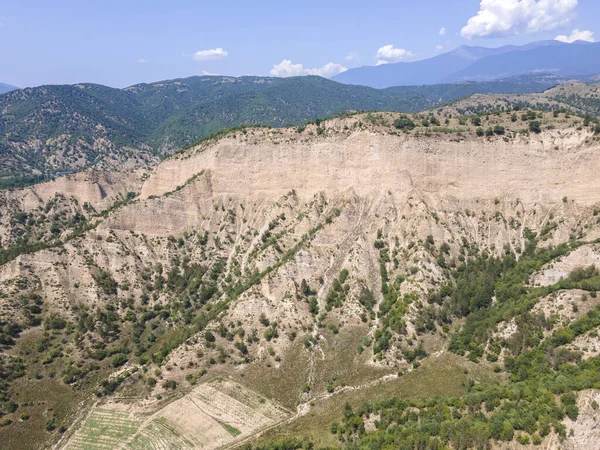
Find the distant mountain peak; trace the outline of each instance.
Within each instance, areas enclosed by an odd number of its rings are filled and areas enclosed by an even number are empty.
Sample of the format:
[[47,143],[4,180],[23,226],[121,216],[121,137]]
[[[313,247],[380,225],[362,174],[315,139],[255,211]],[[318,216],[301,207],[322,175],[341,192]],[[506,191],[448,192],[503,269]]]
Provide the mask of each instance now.
[[474,47],[472,47],[465,45],[463,45],[448,53],[464,58],[474,60],[478,57],[474,55],[472,51]]
[[334,80],[342,83],[381,88],[403,85],[425,85],[463,81],[489,81],[519,75],[543,72],[550,72],[563,76],[576,76],[600,73],[600,43],[593,43],[578,41],[570,44],[554,40],[544,40],[518,46],[510,45],[494,48],[463,45],[449,52],[428,59],[407,63],[387,64],[383,66],[368,66],[351,69],[336,76]]
[[597,42],[593,42],[582,40],[577,40],[573,42],[570,44],[579,45],[592,45],[596,43]]
[[4,94],[4,93],[19,89],[18,87],[4,83],[0,82],[0,94]]

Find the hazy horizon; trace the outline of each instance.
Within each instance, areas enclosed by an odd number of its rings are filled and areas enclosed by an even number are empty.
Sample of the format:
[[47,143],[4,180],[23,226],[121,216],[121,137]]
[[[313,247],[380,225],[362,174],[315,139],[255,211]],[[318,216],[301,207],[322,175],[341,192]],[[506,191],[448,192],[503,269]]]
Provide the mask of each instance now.
[[518,15],[500,0],[461,0],[454,2],[430,1],[426,5],[403,2],[380,1],[368,6],[355,1],[333,1],[323,4],[312,0],[291,6],[268,0],[256,4],[234,1],[226,5],[203,5],[186,0],[174,6],[154,1],[106,2],[98,4],[66,0],[51,4],[35,0],[22,2],[8,1],[0,11],[0,49],[3,55],[0,65],[0,82],[22,87],[52,84],[96,83],[119,88],[141,83],[199,75],[254,76],[286,76],[317,75],[329,78],[345,70],[356,67],[425,59],[450,51],[462,45],[490,47],[527,44],[534,41],[558,39],[568,42],[579,39],[595,42],[595,22],[600,6],[596,2],[571,0],[556,2],[517,2]]

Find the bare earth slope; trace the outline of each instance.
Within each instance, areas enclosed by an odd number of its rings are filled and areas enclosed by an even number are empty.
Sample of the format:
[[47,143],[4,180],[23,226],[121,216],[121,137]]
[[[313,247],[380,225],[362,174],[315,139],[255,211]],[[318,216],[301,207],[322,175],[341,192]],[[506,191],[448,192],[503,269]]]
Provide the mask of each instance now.
[[[250,131],[247,135],[223,139],[209,148],[172,158],[157,167],[143,186],[141,197],[157,196],[173,190],[195,174],[206,171],[205,177],[213,195],[252,195],[277,196],[294,189],[305,198],[320,192],[335,193],[352,189],[361,196],[390,189],[399,193],[405,193],[412,188],[424,193],[466,199],[514,195],[529,203],[537,201],[549,202],[566,195],[576,196],[579,202],[596,202],[598,181],[594,175],[597,149],[584,144],[589,133],[570,129],[547,132],[542,136],[522,136],[505,142],[502,138],[486,141],[471,136],[456,140],[452,135],[433,138],[409,135],[393,135],[359,127],[358,118],[333,121],[325,133],[318,137],[305,138],[291,130],[276,132],[261,130]],[[353,127],[355,131],[345,131],[343,127]]]
[[[467,383],[463,373],[468,366],[477,382],[508,379],[483,360],[476,365],[448,352],[449,337],[465,320],[429,323],[427,317],[444,309],[431,300],[431,293],[454,278],[459,261],[482,252],[492,255],[525,254],[531,233],[537,233],[541,246],[579,240],[582,244],[578,265],[594,264],[599,250],[589,243],[600,237],[595,211],[600,203],[600,144],[588,128],[578,129],[560,118],[540,134],[524,133],[506,117],[489,117],[490,123],[510,123],[502,135],[480,137],[451,117],[452,132],[417,129],[403,134],[390,125],[399,116],[390,113],[373,120],[364,114],[332,120],[302,129],[248,129],[206,142],[166,160],[147,173],[126,171],[109,174],[80,174],[27,189],[0,193],[2,242],[19,244],[37,234],[52,246],[15,253],[0,266],[0,321],[24,324],[14,343],[3,347],[4,365],[25,363],[24,376],[11,378],[3,393],[18,405],[11,424],[0,429],[12,448],[40,448],[59,441],[59,448],[103,448],[117,444],[125,448],[209,448],[197,431],[196,418],[225,445],[240,443],[262,432],[280,437],[297,426],[321,445],[340,445],[323,418],[319,428],[309,424],[314,414],[331,415],[338,397],[358,401],[366,391],[381,395],[401,395],[416,382],[407,372],[415,371],[426,379],[444,366],[453,382],[418,387],[424,396],[461,394]],[[600,437],[586,428],[586,434],[560,439],[554,432],[544,438],[544,448],[582,448]],[[237,405],[229,415],[202,411],[206,420],[195,417],[194,397],[203,394],[208,408],[217,394]],[[104,447],[94,445],[97,422],[108,428]],[[126,420],[131,424],[110,435],[110,423]],[[78,233],[77,214],[93,226]],[[56,233],[45,219],[59,222]],[[174,426],[182,414],[190,420]],[[533,278],[541,281],[549,269]],[[541,119],[550,124],[551,113]],[[388,292],[395,293],[393,307]]]

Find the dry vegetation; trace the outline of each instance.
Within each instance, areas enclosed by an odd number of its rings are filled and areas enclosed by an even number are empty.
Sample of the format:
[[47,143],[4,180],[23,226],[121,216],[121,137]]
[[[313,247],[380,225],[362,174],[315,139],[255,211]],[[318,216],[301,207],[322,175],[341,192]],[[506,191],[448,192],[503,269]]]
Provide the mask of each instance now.
[[[489,99],[490,108],[472,112],[464,101],[418,116],[389,113],[356,114],[288,129],[244,128],[207,140],[162,162],[151,170],[77,174],[26,189],[1,192],[0,317],[2,324],[2,437],[13,448],[39,448],[59,441],[60,448],[210,448],[307,434],[318,445],[339,445],[366,437],[351,428],[351,421],[363,421],[370,430],[382,423],[357,412],[365,402],[399,396],[404,398],[473,396],[490,384],[514,382],[510,360],[533,350],[596,308],[596,273],[589,268],[598,262],[600,182],[596,121],[564,111],[534,111]],[[594,361],[597,336],[588,330],[551,349],[585,353],[583,358],[569,354],[568,362]],[[543,442],[578,443],[579,436],[566,436],[557,420]],[[477,311],[489,312],[493,323],[477,322]],[[491,290],[471,296],[477,285],[492,286]],[[346,400],[354,413],[342,412]],[[330,432],[335,420],[342,431]],[[530,440],[539,433],[528,428]]]

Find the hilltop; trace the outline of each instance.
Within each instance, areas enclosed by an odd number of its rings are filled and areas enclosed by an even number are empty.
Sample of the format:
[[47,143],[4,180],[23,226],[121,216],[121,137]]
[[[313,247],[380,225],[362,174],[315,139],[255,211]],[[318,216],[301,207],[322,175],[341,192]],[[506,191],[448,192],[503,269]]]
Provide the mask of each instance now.
[[[390,112],[354,114],[291,128],[246,127],[224,132],[165,159],[150,169],[133,167],[119,171],[89,170],[23,189],[0,192],[2,251],[0,255],[0,320],[2,324],[2,439],[13,448],[40,448],[58,442],[57,448],[212,448],[247,444],[258,448],[284,438],[283,448],[301,448],[303,436],[318,446],[367,445],[384,441],[489,442],[494,446],[541,441],[545,447],[585,448],[597,439],[591,425],[598,400],[598,304],[600,244],[599,140],[596,121],[561,109],[555,112],[502,105],[480,113],[467,112],[459,102],[430,112],[408,115]],[[413,413],[422,421],[405,420]]]

